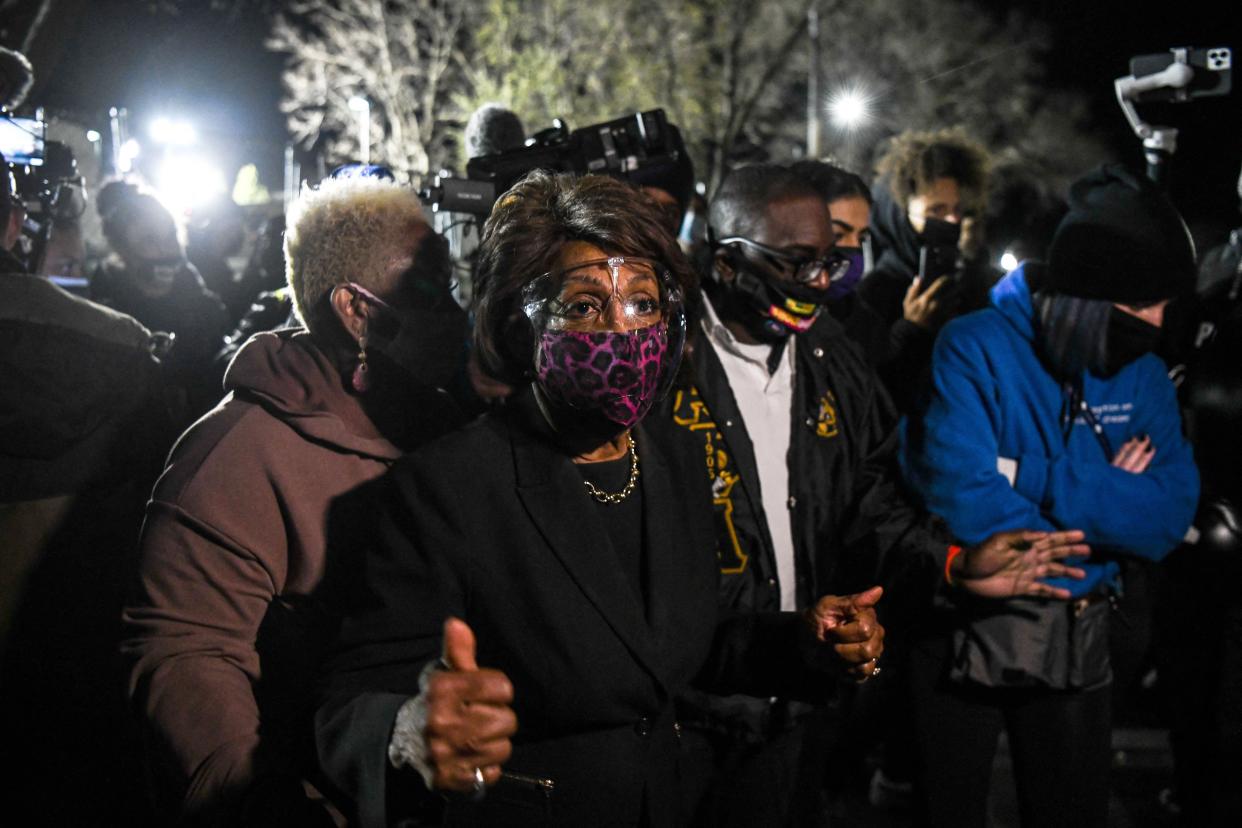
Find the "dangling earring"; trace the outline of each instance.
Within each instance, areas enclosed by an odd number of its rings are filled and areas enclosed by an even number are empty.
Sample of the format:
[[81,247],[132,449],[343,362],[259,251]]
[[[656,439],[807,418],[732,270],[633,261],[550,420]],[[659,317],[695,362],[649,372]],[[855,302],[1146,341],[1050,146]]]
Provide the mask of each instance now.
[[358,361],[352,373],[351,382],[353,390],[358,393],[365,393],[370,389],[369,369],[365,347],[366,340],[365,335],[360,336],[358,341],[359,349],[357,357]]

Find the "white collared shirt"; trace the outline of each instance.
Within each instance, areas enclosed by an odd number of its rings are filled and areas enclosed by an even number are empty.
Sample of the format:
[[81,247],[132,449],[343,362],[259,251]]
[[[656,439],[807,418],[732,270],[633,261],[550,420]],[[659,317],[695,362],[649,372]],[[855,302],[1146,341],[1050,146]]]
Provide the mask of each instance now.
[[793,335],[788,338],[776,370],[769,374],[768,361],[772,346],[767,344],[750,345],[739,342],[719,320],[709,300],[704,296],[703,328],[723,367],[752,445],[759,477],[758,485],[775,554],[782,610],[796,610],[796,576],[792,526],[788,504],[789,496],[788,454],[791,440],[795,341]]

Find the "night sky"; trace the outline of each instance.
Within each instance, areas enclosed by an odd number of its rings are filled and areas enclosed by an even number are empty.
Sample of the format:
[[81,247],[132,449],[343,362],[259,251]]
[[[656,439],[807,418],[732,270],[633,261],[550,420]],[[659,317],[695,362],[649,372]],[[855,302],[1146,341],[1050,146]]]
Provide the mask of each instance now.
[[1232,47],[1235,61],[1233,91],[1227,96],[1194,100],[1180,105],[1146,106],[1139,110],[1149,123],[1179,127],[1178,152],[1173,163],[1170,186],[1174,199],[1191,221],[1217,225],[1216,233],[1238,224],[1238,196],[1236,190],[1242,158],[1242,108],[1239,87],[1242,83],[1236,64],[1242,44],[1235,0],[1175,0],[1156,4],[1150,0],[1019,0],[988,5],[1017,7],[1054,27],[1055,44],[1049,67],[1050,80],[1065,87],[1079,89],[1091,99],[1096,126],[1120,159],[1139,168],[1144,164],[1140,140],[1134,136],[1116,101],[1113,80],[1128,73],[1131,56],[1167,51],[1170,47]]
[[[261,3],[245,3],[230,17],[211,10],[208,3],[180,3],[181,14],[150,13],[150,4],[131,0],[93,0],[61,4],[79,12],[54,21],[63,47],[44,56],[53,69],[37,64],[40,77],[33,99],[52,107],[70,110],[103,130],[108,105],[127,105],[137,135],[155,112],[192,116],[205,143],[225,147],[220,161],[235,165],[245,160],[257,160],[265,183],[274,190],[280,188],[283,120],[279,112],[281,58],[262,47],[267,24]],[[1015,0],[980,3],[986,13],[1001,14],[1014,7],[1052,26],[1055,43],[1048,71],[1052,84],[1081,90],[1091,98],[1095,124],[1120,158],[1137,165],[1143,162],[1139,143],[1131,134],[1113,95],[1113,79],[1128,72],[1129,57],[1179,46],[1239,46],[1238,27],[1228,21],[1229,0],[1178,0],[1158,8],[1152,3],[1084,0]],[[1142,110],[1150,121],[1182,127],[1172,179],[1173,195],[1189,216],[1221,226],[1237,223],[1235,186],[1242,157],[1242,111],[1237,90],[1228,96]]]

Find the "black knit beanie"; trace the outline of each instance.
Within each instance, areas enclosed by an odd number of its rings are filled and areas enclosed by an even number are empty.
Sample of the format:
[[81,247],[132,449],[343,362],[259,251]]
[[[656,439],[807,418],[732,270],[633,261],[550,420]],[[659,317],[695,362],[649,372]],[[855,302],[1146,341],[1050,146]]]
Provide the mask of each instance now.
[[1082,177],[1070,187],[1070,210],[1059,224],[1051,244],[1046,289],[1072,296],[1132,304],[1157,302],[1194,289],[1196,275],[1195,252],[1192,239],[1178,211],[1152,181],[1119,165],[1106,165]]

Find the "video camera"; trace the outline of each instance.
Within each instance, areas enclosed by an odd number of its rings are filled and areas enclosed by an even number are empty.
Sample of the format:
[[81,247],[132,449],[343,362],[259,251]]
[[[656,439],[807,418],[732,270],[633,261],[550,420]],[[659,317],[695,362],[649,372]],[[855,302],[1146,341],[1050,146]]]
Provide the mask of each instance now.
[[570,131],[564,120],[556,119],[553,126],[530,137],[523,148],[469,159],[465,178],[438,176],[421,197],[436,211],[463,213],[484,217],[490,213],[496,199],[525,175],[535,169],[582,174],[598,173],[628,179],[637,173],[658,166],[675,166],[688,163],[688,157],[679,132],[668,122],[663,109],[655,109]]
[[53,223],[57,220],[75,220],[85,211],[85,193],[84,182],[71,149],[63,142],[46,140],[46,123],[39,117],[20,117],[0,113],[0,152],[4,157],[16,183],[16,195],[27,206],[26,236],[31,240],[26,264],[32,272],[37,272],[41,264]]

